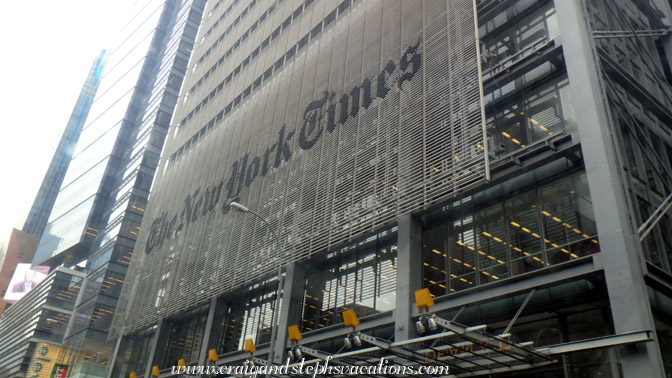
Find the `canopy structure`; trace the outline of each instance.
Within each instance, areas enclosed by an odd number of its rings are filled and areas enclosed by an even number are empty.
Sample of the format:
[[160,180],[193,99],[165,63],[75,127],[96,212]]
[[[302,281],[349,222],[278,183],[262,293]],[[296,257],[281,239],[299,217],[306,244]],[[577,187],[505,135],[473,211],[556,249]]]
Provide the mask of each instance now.
[[[331,354],[300,345],[291,348],[296,362],[284,367],[287,373],[269,374],[273,377],[314,377],[313,373],[307,374],[297,374],[293,368],[301,366],[305,369],[308,366],[332,366],[330,374],[317,372],[316,376],[345,377],[389,377],[398,376],[398,370],[391,370],[392,366],[411,368],[418,373],[421,366],[433,368],[421,374],[406,374],[412,377],[426,376],[433,372],[432,376],[445,378],[472,377],[532,369],[555,363],[558,356],[566,353],[614,346],[652,341],[651,331],[633,332],[544,347],[534,348],[532,342],[517,343],[510,341],[508,334],[498,335],[487,334],[485,325],[468,327],[436,317],[437,325],[444,328],[433,334],[399,342],[392,342],[357,332],[350,334],[359,338],[361,346],[355,349],[335,354]],[[259,366],[272,366],[268,361],[258,358],[250,358],[244,363]],[[380,374],[367,374],[368,367],[388,366],[386,371]],[[337,366],[341,369],[342,374],[335,374]]]
[[[417,373],[421,366],[432,366],[443,377],[468,377],[501,372],[533,368],[549,364],[555,361],[550,355],[548,350],[538,351],[532,348],[532,342],[518,343],[510,341],[510,335],[488,335],[485,325],[470,327],[433,316],[432,318],[440,328],[433,334],[404,341],[394,342],[357,332],[351,333],[351,339],[357,340],[354,344],[360,343],[361,348],[331,355],[314,349],[299,345],[294,348],[307,356],[305,364],[322,364],[327,360],[331,366],[393,366],[411,368]],[[387,374],[374,374],[375,377],[388,376]],[[351,376],[346,374],[333,376]],[[387,369],[393,372],[398,370]]]

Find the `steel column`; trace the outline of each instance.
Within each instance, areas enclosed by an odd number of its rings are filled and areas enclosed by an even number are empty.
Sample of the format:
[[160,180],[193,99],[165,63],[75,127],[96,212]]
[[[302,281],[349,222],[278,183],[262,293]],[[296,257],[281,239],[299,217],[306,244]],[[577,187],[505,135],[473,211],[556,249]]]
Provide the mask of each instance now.
[[209,310],[200,351],[199,356],[198,365],[207,365],[209,349],[216,348],[216,343],[222,327],[222,320],[224,316],[225,307],[220,297],[213,297],[210,302]]
[[[574,100],[578,127],[586,169],[603,257],[604,270],[616,334],[655,329],[643,276],[641,245],[637,241],[630,219],[627,198],[620,169],[618,154],[613,142],[611,125],[592,39],[581,0],[555,0],[563,47],[570,85]],[[646,343],[619,354],[625,377],[663,377],[662,361],[657,343]]]
[[[143,377],[147,378],[151,377],[152,367],[158,364],[157,349],[165,350],[166,340],[169,329],[168,321],[163,317],[158,323],[150,345],[150,350],[147,361],[147,363]],[[161,346],[159,349],[159,344]]]
[[303,298],[305,274],[303,267],[299,264],[293,263],[286,268],[286,274],[283,293],[282,294],[282,303],[278,325],[277,337],[275,345],[274,363],[283,363],[286,356],[286,349],[288,338],[288,327],[297,323],[300,318],[301,307],[300,306]]
[[397,276],[396,283],[397,287],[396,304],[393,314],[395,325],[395,341],[400,341],[409,339],[418,336],[411,318],[416,312],[415,307],[414,291],[421,288],[422,282],[422,230],[421,223],[409,213],[399,217],[398,226]]
[[112,357],[109,364],[108,363],[109,369],[108,367],[106,378],[112,378],[112,374],[117,360],[117,356],[121,347],[122,341],[123,343],[124,336],[121,336],[117,338],[117,340]]

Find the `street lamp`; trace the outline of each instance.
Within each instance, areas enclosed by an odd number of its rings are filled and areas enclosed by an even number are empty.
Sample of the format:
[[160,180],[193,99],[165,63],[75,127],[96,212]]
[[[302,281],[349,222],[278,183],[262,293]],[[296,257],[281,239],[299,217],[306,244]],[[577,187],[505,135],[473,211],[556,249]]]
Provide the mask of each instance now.
[[277,274],[278,284],[276,296],[276,305],[272,315],[271,334],[269,357],[269,362],[274,363],[275,347],[275,343],[277,336],[277,320],[280,307],[281,295],[282,288],[284,285],[284,278],[282,275],[280,240],[274,230],[265,218],[241,204],[237,202],[230,202],[230,209],[234,209],[242,212],[252,214],[265,223],[265,224],[271,232],[275,240],[277,246],[276,248],[278,252],[277,257],[278,270]]

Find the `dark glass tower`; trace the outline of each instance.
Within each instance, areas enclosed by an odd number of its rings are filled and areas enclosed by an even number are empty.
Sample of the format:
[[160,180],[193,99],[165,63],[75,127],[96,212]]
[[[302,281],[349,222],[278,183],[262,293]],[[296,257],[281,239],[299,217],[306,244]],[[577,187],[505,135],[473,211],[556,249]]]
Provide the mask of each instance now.
[[[106,165],[95,198],[84,196],[78,197],[78,201],[91,201],[91,208],[83,234],[85,252],[78,256],[77,247],[64,258],[55,258],[53,262],[66,262],[69,256],[73,256],[71,263],[85,258],[87,277],[81,300],[75,307],[72,325],[65,337],[65,344],[77,351],[69,361],[74,373],[83,376],[105,376],[115,343],[107,341],[110,326],[140,226],[161,152],[201,19],[205,0],[157,0],[137,5],[121,45],[112,52],[109,75],[123,77],[104,82],[111,86],[101,96],[103,102],[112,101],[111,110],[120,103],[107,95],[117,93],[128,100],[115,116],[101,108],[102,114],[91,122],[92,129],[109,130],[100,133],[102,140],[110,133],[116,134],[114,144],[106,157],[100,153],[110,145],[97,147],[91,153],[103,158],[80,160],[94,170],[102,165]],[[99,138],[91,144],[97,146]]]
[[152,0],[144,2],[135,2],[128,11],[127,23],[119,34],[119,45],[110,50],[108,62],[102,77],[101,87],[91,107],[91,111],[55,200],[44,231],[33,264],[70,267],[77,265],[84,268],[86,275],[81,296],[73,311],[73,320],[63,336],[64,343],[72,352],[67,360],[62,361],[71,367],[69,376],[105,377],[108,362],[115,345],[107,342],[107,335],[143,215],[156,168],[202,16],[205,0]]

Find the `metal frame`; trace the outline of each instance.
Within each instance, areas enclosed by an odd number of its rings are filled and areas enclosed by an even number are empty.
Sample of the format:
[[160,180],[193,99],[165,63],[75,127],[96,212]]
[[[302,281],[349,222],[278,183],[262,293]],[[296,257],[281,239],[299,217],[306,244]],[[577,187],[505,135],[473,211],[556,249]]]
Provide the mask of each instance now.
[[[643,276],[644,268],[641,261],[641,245],[636,241],[630,219],[629,198],[624,189],[624,179],[620,170],[621,158],[612,141],[612,128],[613,122],[607,109],[605,87],[599,67],[594,41],[587,19],[585,3],[579,0],[554,0],[562,35],[572,35],[576,37],[563,39],[563,50],[575,103],[580,104],[577,108],[578,129],[582,145],[590,147],[582,149],[590,190],[593,195],[596,219],[602,252],[605,275],[615,329],[619,333],[655,329]],[[645,349],[635,353],[619,356],[625,377],[664,377],[662,361],[657,343],[647,343]]]

